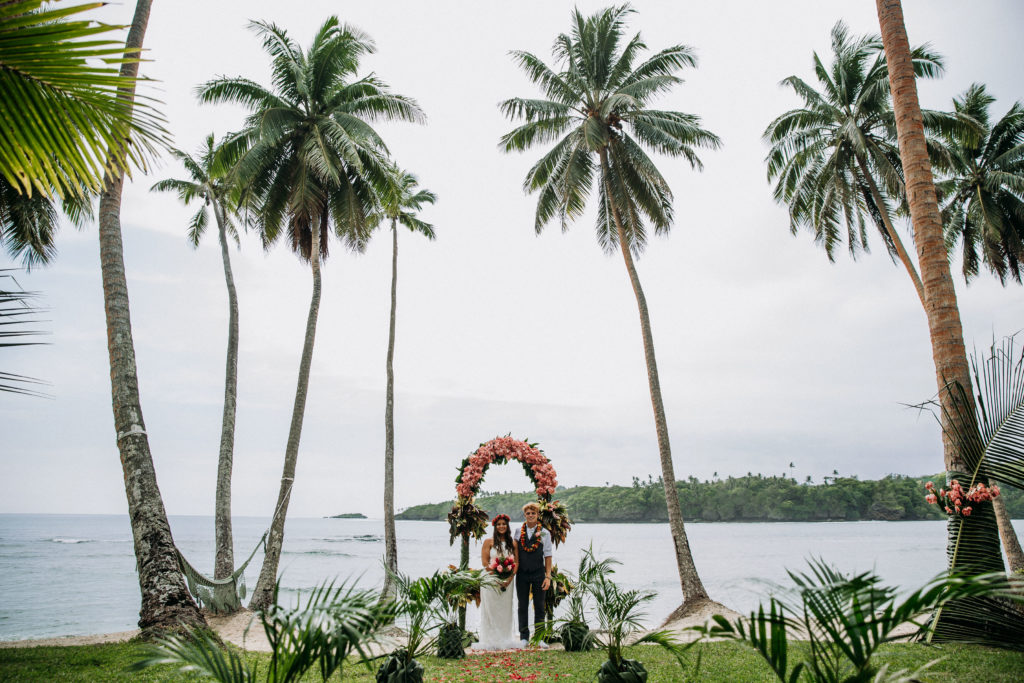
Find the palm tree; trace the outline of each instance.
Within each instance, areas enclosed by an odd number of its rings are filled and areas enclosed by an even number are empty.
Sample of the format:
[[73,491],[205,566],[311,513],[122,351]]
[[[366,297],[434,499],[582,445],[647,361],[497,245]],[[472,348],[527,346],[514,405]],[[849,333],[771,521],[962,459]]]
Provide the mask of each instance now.
[[[940,397],[948,415],[955,415],[949,392],[943,391],[947,385],[958,383],[964,388],[967,396],[971,396],[971,383],[957,301],[943,240],[942,226],[924,131],[924,121],[917,95],[913,54],[909,49],[900,0],[876,0],[883,44],[886,56],[900,153],[925,299],[925,305]],[[946,471],[963,471],[963,463],[944,430],[944,450]]]
[[954,112],[977,122],[981,129],[981,136],[972,130],[953,130],[944,138],[947,164],[938,169],[942,180],[936,184],[941,203],[947,245],[952,250],[960,241],[965,281],[978,274],[980,259],[1004,285],[1008,275],[1021,284],[1021,260],[1024,256],[1024,105],[1017,101],[1002,118],[993,123],[988,109],[995,100],[982,84],[974,84],[959,98],[954,98]]
[[264,563],[249,608],[266,609],[272,602],[301,434],[320,298],[320,266],[328,254],[328,229],[332,222],[337,235],[356,251],[364,249],[371,225],[367,218],[375,204],[374,186],[383,187],[387,174],[384,143],[367,121],[379,119],[421,120],[424,115],[412,99],[390,93],[386,85],[373,75],[354,80],[361,56],[374,51],[374,44],[367,35],[331,16],[321,27],[305,53],[280,27],[259,21],[251,24],[272,59],[273,91],[245,78],[218,78],[199,87],[200,100],[207,103],[228,102],[242,105],[251,111],[243,131],[230,143],[247,147],[236,165],[240,183],[256,193],[258,205],[254,215],[255,225],[268,249],[286,230],[292,249],[312,267],[313,288],[279,493],[271,524]]
[[231,217],[237,207],[236,187],[223,164],[219,162],[214,136],[209,134],[198,158],[176,149],[171,152],[184,166],[190,179],[169,179],[158,182],[151,189],[155,191],[175,192],[183,203],[188,204],[198,198],[203,202],[189,224],[188,237],[193,247],[197,247],[208,224],[211,209],[217,225],[228,298],[229,316],[225,387],[215,500],[215,579],[228,578],[234,570],[231,512],[231,484],[237,398],[237,377],[239,322],[238,300],[228,250],[228,233],[238,242],[238,231]]
[[646,46],[638,34],[625,42],[625,18],[634,11],[627,4],[584,17],[577,9],[572,14],[572,33],[558,35],[552,52],[561,70],[557,71],[529,52],[514,51],[514,59],[543,91],[544,99],[511,98],[499,106],[510,119],[524,118],[526,122],[501,138],[504,151],[520,151],[553,141],[554,145],[529,171],[523,186],[528,193],[539,192],[534,229],[539,233],[552,218],[558,218],[563,229],[583,212],[596,176],[598,193],[597,239],[607,253],[620,249],[637,302],[669,519],[684,599],[681,609],[689,609],[709,600],[691,556],[680,507],[647,305],[633,260],[646,246],[647,224],[660,234],[669,232],[673,217],[671,189],[643,147],[674,157],[683,157],[694,169],[702,166],[695,149],[719,147],[719,138],[701,127],[697,115],[646,108],[650,100],[681,82],[676,72],[697,64],[692,48],[681,44],[659,51],[635,67],[634,62]]
[[398,573],[394,502],[394,375],[393,366],[396,320],[398,247],[398,223],[415,233],[420,233],[432,241],[435,237],[433,226],[419,219],[417,215],[424,205],[434,203],[437,198],[435,194],[426,189],[417,189],[418,181],[417,176],[391,166],[387,185],[380,193],[380,207],[377,220],[390,220],[393,245],[390,318],[388,347],[386,364],[385,449],[384,515],[385,527],[385,581],[382,593],[382,600],[393,596],[393,576]]
[[[141,166],[166,139],[161,117],[146,97],[139,102],[118,97],[119,89],[133,87],[137,77],[123,68],[127,63],[123,45],[109,34],[123,28],[74,17],[102,4],[93,3],[42,9],[43,0],[12,0],[0,3],[0,93],[0,120],[5,121],[5,133],[0,139],[0,175],[15,192],[31,195],[37,192],[46,198],[92,195],[100,190],[105,172],[128,172],[133,165]],[[109,157],[107,149],[117,144],[122,153]]]
[[[900,154],[906,182],[906,192],[925,293],[925,304],[942,413],[944,456],[947,475],[968,471],[968,464],[951,434],[971,432],[974,412],[969,400],[973,393],[956,296],[943,239],[943,229],[929,157],[904,19],[900,0],[875,0],[889,72]],[[995,550],[990,562],[1002,565],[997,528],[992,526],[978,529],[971,542]],[[948,537],[950,565],[954,567],[955,550],[960,531],[951,518]]]
[[[982,84],[974,84],[959,98],[954,98],[954,113],[979,124],[980,132],[956,128],[947,133],[939,170],[942,180],[935,184],[942,210],[947,248],[952,252],[960,240],[965,282],[978,274],[980,259],[1004,285],[1008,276],[1021,283],[1021,259],[1024,254],[1024,107],[1017,101],[1002,118],[993,124],[988,109],[995,100]],[[1024,570],[1024,554],[1002,499],[992,501],[1010,571]]]
[[[122,465],[142,597],[139,625],[145,634],[163,630],[206,626],[205,621],[187,590],[179,568],[174,543],[158,486],[141,407],[121,238],[120,211],[124,181],[123,175],[125,147],[119,144],[111,147],[99,203],[99,238],[116,441]],[[139,61],[135,58],[140,52],[151,8],[151,0],[138,0],[125,46],[126,59],[121,66],[121,73],[128,85],[118,93],[130,115]]]
[[[890,100],[885,59],[878,36],[851,37],[846,26],[838,21],[832,29],[833,62],[827,68],[815,52],[814,65],[818,88],[793,75],[781,81],[803,99],[803,107],[786,112],[774,120],[765,131],[764,138],[772,146],[767,159],[769,180],[775,180],[774,199],[789,206],[791,232],[795,234],[801,225],[809,228],[832,261],[836,246],[846,240],[851,257],[868,248],[866,222],[874,222],[891,256],[901,261],[923,306],[925,301],[924,289],[915,265],[893,224],[892,197],[903,198],[903,177],[894,135],[894,121]],[[914,70],[921,76],[936,76],[942,72],[942,57],[920,46],[912,52]],[[929,124],[949,123],[946,116],[929,112]]]

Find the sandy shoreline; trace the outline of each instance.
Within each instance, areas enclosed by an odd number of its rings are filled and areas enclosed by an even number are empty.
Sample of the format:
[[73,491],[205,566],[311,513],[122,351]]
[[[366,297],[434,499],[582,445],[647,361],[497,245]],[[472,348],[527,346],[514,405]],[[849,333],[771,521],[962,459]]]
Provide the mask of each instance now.
[[[250,651],[269,652],[270,648],[261,624],[254,614],[246,610],[229,616],[205,615],[209,626],[225,641]],[[139,630],[122,632],[0,642],[0,648],[16,648],[54,646],[79,646],[126,642],[139,635]],[[710,606],[699,612],[669,623],[664,627],[682,641],[691,641],[698,637],[696,632],[685,630],[692,626],[703,625],[715,611]],[[386,633],[381,649],[387,651],[397,648],[404,642],[404,632],[396,628]],[[731,620],[741,616],[732,610],[725,610],[724,615]],[[724,613],[719,608],[718,613]]]

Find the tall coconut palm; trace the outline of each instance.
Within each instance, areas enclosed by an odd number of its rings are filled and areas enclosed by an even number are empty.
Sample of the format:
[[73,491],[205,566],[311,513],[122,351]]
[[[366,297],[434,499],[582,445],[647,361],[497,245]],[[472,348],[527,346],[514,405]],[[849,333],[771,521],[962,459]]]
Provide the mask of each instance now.
[[[973,84],[960,98],[954,98],[954,113],[976,123],[981,130],[952,129],[943,136],[944,150],[937,158],[943,162],[938,169],[941,180],[936,185],[942,211],[947,248],[951,251],[961,242],[962,270],[966,282],[978,274],[980,260],[1005,285],[1008,276],[1021,283],[1021,260],[1024,255],[1024,107],[1017,101],[1002,118],[993,123],[988,109],[995,101],[982,84]],[[1001,497],[992,502],[1010,571],[1024,570],[1024,554]]]
[[946,145],[942,159],[949,162],[938,169],[941,179],[936,185],[940,197],[947,244],[952,251],[960,241],[964,276],[967,282],[978,273],[981,259],[1004,285],[1008,276],[1021,284],[1021,261],[1024,257],[1024,105],[1017,101],[1002,118],[994,122],[988,110],[995,100],[982,84],[972,84],[960,98],[954,98],[954,111],[980,124],[981,132],[961,128],[952,130],[945,136]]
[[398,223],[415,233],[419,233],[431,240],[435,239],[434,226],[419,219],[418,214],[425,205],[434,203],[438,197],[427,189],[418,189],[418,179],[412,174],[391,165],[387,185],[379,191],[380,208],[376,219],[390,221],[393,245],[390,318],[386,370],[385,447],[384,511],[385,531],[385,582],[381,597],[389,598],[394,596],[394,575],[398,574],[394,500],[394,376],[393,364],[395,341],[397,295],[398,241]]
[[224,164],[220,162],[214,136],[210,134],[206,138],[198,159],[180,150],[172,150],[172,155],[182,163],[189,175],[189,179],[167,179],[154,184],[151,190],[176,193],[185,205],[198,198],[202,203],[189,225],[188,240],[196,248],[209,223],[209,214],[211,210],[216,222],[228,297],[228,335],[221,436],[219,451],[215,500],[215,579],[228,578],[234,570],[232,525],[231,516],[231,485],[237,397],[237,378],[239,323],[238,299],[231,266],[228,245],[228,235],[238,242],[238,231],[232,217],[238,205],[236,187]]
[[[944,243],[941,215],[939,211],[924,128],[924,118],[918,101],[915,77],[915,62],[906,34],[901,3],[897,0],[876,0],[876,4],[887,63],[900,154],[923,289],[937,382],[947,416],[958,414],[948,402],[952,400],[950,392],[943,391],[947,385],[957,383],[964,388],[967,397],[971,395],[971,383],[957,301]],[[946,471],[963,471],[963,462],[944,430]]]
[[[938,203],[918,96],[911,54],[900,0],[875,0],[888,69],[901,160],[904,171],[907,197],[925,295],[925,305],[942,414],[945,469],[948,476],[968,471],[969,464],[952,434],[973,432],[976,418],[971,403],[973,387],[966,355],[958,306],[944,242],[942,219]],[[990,549],[984,560],[985,567],[1002,567],[997,528],[992,525],[983,527],[971,527],[965,533],[967,543],[974,547]],[[948,527],[948,556],[951,569],[959,569],[956,550],[963,538],[960,525],[951,517]],[[940,617],[937,630],[943,626]]]
[[[38,192],[47,198],[92,195],[100,190],[105,171],[127,172],[133,165],[142,165],[165,139],[161,118],[150,99],[126,100],[118,97],[119,88],[132,87],[136,77],[119,68],[125,65],[124,45],[110,34],[123,28],[80,18],[82,13],[100,6],[102,2],[42,7],[43,0],[12,0],[0,3],[0,93],[0,120],[5,121],[4,135],[0,137],[0,176],[19,193],[30,195]],[[108,156],[107,147],[130,140],[118,155]]]
[[606,253],[620,250],[637,302],[669,519],[684,601],[673,616],[709,600],[691,556],[680,506],[647,304],[633,260],[646,246],[648,225],[661,235],[669,231],[673,222],[672,191],[644,148],[676,158],[681,157],[694,168],[702,167],[696,148],[718,148],[720,140],[701,126],[699,118],[691,114],[647,108],[650,101],[682,81],[677,72],[697,64],[693,49],[684,45],[669,46],[636,65],[639,54],[648,48],[638,34],[627,40],[625,20],[634,11],[626,4],[585,17],[577,10],[572,13],[572,31],[558,36],[552,52],[557,65],[554,69],[529,52],[513,51],[514,60],[543,91],[543,99],[513,98],[499,105],[509,119],[526,119],[524,123],[501,138],[501,148],[510,153],[553,142],[553,146],[528,172],[523,189],[539,195],[534,229],[539,233],[550,220],[557,218],[563,229],[582,214],[596,180],[598,197],[597,240]]
[[421,120],[423,115],[414,100],[390,93],[386,85],[373,75],[355,79],[361,56],[374,51],[374,44],[366,34],[331,17],[320,28],[305,52],[280,27],[259,21],[251,24],[271,59],[273,90],[245,78],[218,78],[199,87],[199,97],[204,103],[228,102],[242,105],[250,111],[245,128],[233,143],[249,147],[236,164],[240,182],[257,194],[255,225],[268,249],[286,231],[293,251],[311,265],[313,288],[278,498],[273,514],[264,563],[249,607],[262,610],[272,603],[284,533],[284,525],[293,484],[307,392],[321,291],[320,268],[328,253],[328,230],[332,223],[336,234],[355,250],[363,250],[371,227],[367,218],[375,204],[374,186],[382,187],[387,176],[384,143],[367,121],[380,119]]
[[[895,134],[886,67],[881,41],[877,36],[852,37],[842,21],[832,27],[832,63],[827,67],[815,52],[813,61],[818,88],[793,75],[781,81],[803,100],[803,106],[780,115],[767,128],[763,137],[771,146],[767,161],[769,179],[775,181],[774,198],[789,207],[790,227],[794,235],[802,225],[810,229],[830,260],[834,260],[834,249],[845,240],[851,257],[868,248],[867,222],[875,224],[890,255],[902,263],[923,306],[926,299],[918,270],[893,223],[893,204],[903,200],[903,180]],[[936,76],[942,72],[942,57],[920,46],[912,52],[914,70],[921,76]],[[929,112],[929,124],[950,123],[950,117]]]
[[[99,241],[116,439],[122,465],[142,597],[139,624],[144,634],[170,629],[206,626],[205,621],[187,590],[179,568],[173,540],[158,486],[141,407],[121,238],[120,212],[124,180],[122,155],[126,153],[121,145],[111,148],[99,204]],[[124,52],[130,57],[137,57],[140,52],[152,4],[150,0],[138,0]],[[134,85],[139,63],[137,59],[130,59],[121,65],[121,73],[131,83],[118,92],[130,113],[134,99]]]

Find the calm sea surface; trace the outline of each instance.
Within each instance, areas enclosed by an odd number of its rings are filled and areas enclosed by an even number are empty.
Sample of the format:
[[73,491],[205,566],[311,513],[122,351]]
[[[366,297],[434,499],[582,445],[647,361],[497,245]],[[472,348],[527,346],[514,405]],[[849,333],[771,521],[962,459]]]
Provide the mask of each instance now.
[[[136,628],[139,600],[130,529],[127,516],[7,515],[0,515],[0,641],[121,631]],[[786,568],[804,568],[806,558],[820,556],[843,571],[876,570],[888,584],[910,589],[926,581],[944,568],[945,523],[931,521],[745,524],[688,524],[687,531],[697,567],[712,598],[742,612],[749,610],[768,592],[770,583],[786,583]],[[379,586],[382,582],[383,524],[381,520],[290,519],[287,523],[281,569],[288,599],[331,578],[357,578],[363,587]],[[668,527],[664,524],[578,524],[555,554],[556,564],[574,571],[582,549],[591,544],[600,556],[612,556],[622,561],[615,578],[623,586],[653,591],[658,595],[649,606],[647,622],[654,625],[679,604],[681,596]],[[397,522],[400,570],[417,577],[458,562],[458,546],[449,547],[446,522]],[[211,517],[178,516],[170,518],[176,544],[201,572],[213,570],[213,522]],[[233,520],[237,562],[247,556],[270,520],[244,517]],[[250,589],[255,585],[263,555],[258,555],[245,574]],[[474,629],[478,615],[471,608],[467,626]],[[479,566],[479,545],[473,545],[471,558]],[[1014,522],[1018,534],[1024,535],[1024,520]]]

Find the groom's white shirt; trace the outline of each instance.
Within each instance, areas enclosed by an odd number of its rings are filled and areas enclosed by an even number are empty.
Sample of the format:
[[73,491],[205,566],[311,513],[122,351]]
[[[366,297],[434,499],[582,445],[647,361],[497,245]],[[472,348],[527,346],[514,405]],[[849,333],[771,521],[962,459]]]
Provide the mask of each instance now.
[[553,549],[551,539],[549,533],[544,533],[544,528],[539,524],[535,527],[526,526],[527,538],[532,540],[534,534],[537,530],[541,530],[541,538],[543,553],[543,557],[553,557]]

